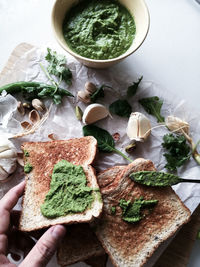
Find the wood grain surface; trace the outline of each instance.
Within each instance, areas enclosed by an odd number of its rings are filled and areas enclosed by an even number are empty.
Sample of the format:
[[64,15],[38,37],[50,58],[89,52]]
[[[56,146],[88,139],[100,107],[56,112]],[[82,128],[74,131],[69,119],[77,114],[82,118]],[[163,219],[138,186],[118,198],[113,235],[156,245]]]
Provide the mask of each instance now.
[[[200,204],[191,217],[190,222],[182,227],[182,228],[164,252],[160,257],[154,266],[155,267],[185,267],[187,266],[194,242],[196,238],[197,232],[200,228]],[[17,60],[22,55],[33,47],[32,45],[25,43],[20,43],[14,50],[11,54],[5,66],[0,74],[0,79],[10,71]]]

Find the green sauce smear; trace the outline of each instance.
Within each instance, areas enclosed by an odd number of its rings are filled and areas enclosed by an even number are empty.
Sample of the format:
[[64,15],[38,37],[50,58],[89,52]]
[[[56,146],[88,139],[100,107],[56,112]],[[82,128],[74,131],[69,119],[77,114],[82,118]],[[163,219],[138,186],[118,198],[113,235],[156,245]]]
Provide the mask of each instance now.
[[57,217],[64,216],[71,213],[80,213],[84,211],[91,206],[94,199],[94,197],[92,193],[93,189],[87,186],[87,181],[86,176],[82,167],[83,166],[77,166],[65,160],[62,160],[55,164],[53,171],[50,185],[50,189],[45,198],[44,202],[41,206],[41,211],[43,215],[48,218],[53,218]]
[[129,223],[135,223],[141,220],[144,216],[141,211],[143,210],[141,209],[147,208],[151,209],[153,207],[158,203],[158,200],[144,200],[143,197],[138,198],[140,199],[135,199],[135,200],[132,204],[130,200],[126,201],[125,199],[121,199],[119,205],[121,208],[123,212],[122,213],[123,216],[122,217],[123,220]]
[[133,16],[131,15],[129,11],[116,0],[81,0],[76,6],[72,7],[66,15],[63,25],[63,31],[64,37],[69,47],[83,57],[100,60],[116,58],[126,52],[131,45],[135,36],[136,28]]
[[24,167],[24,172],[26,173],[30,173],[32,171],[33,167],[30,163],[26,163]]
[[30,156],[28,151],[26,150],[24,150],[24,155],[25,157],[29,157]]

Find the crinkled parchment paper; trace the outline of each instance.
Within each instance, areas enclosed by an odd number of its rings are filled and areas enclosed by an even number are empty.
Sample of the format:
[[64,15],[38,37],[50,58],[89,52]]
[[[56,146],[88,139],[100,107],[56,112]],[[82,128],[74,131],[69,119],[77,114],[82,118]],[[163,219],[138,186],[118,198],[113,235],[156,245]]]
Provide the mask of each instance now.
[[[99,70],[89,69],[78,62],[70,56],[67,56],[67,62],[73,74],[73,84],[68,88],[75,96],[79,90],[83,90],[86,81],[90,81],[98,85],[106,84],[114,89],[105,89],[105,97],[97,101],[107,106],[115,100],[126,95],[127,87],[135,80],[130,73],[125,73],[118,66],[105,70]],[[48,135],[52,133],[59,139],[66,139],[83,136],[82,131],[83,124],[76,119],[75,112],[75,107],[77,104],[84,110],[86,106],[75,98],[74,99],[65,97],[61,106],[52,105],[49,117],[39,129],[34,134],[21,138],[15,139],[11,139],[20,153],[20,146],[23,141],[44,141],[49,140]],[[157,95],[164,100],[163,108],[161,113],[165,117],[169,115],[177,116],[187,121],[190,125],[190,131],[194,141],[199,141],[200,126],[199,113],[194,111],[189,104],[152,82],[145,81],[145,77],[136,95],[129,100],[133,110],[144,113],[150,119],[152,127],[158,125],[155,118],[145,112],[138,102],[139,98]],[[29,81],[37,81],[48,82],[47,78],[41,70],[39,63],[46,65],[45,59],[46,49],[32,48],[17,60],[8,74],[0,81],[0,85],[22,80]],[[166,127],[160,127],[152,130],[152,133],[145,143],[138,144],[137,148],[130,157],[134,159],[142,157],[153,161],[158,170],[163,170],[166,163],[163,154],[163,149],[161,145],[164,134],[169,133]],[[17,101],[13,96],[4,94],[0,98],[0,133],[9,133],[14,135],[22,131],[20,123],[24,119],[17,111]],[[116,147],[124,152],[124,148],[129,142],[126,132],[127,123],[128,119],[119,117],[114,115],[112,119],[109,117],[97,123],[97,125],[107,130],[112,134],[116,133],[120,133],[120,140],[116,143]],[[174,186],[174,189],[188,208],[193,212],[199,203],[200,193],[200,184],[184,183]],[[100,153],[95,168],[99,171],[115,165],[127,164],[129,163],[120,156],[116,154]],[[200,166],[191,158],[185,165],[178,170],[178,176],[185,178],[200,178]],[[8,182],[0,183],[0,199],[8,189],[19,182],[24,177],[20,169]],[[55,258],[53,264],[53,260],[49,266],[55,266]],[[49,106],[51,105],[49,100],[44,103]],[[84,264],[80,263],[73,266],[84,266]],[[109,262],[108,266],[112,266]]]

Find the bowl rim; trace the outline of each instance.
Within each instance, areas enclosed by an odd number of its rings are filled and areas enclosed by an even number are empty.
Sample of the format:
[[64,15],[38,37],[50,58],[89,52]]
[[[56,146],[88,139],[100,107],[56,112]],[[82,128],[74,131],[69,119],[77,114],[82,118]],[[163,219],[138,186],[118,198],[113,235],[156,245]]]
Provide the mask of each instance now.
[[89,62],[94,63],[111,63],[117,61],[119,61],[129,56],[137,50],[143,43],[146,38],[149,31],[150,25],[150,14],[146,3],[145,0],[141,0],[141,4],[142,3],[145,10],[146,10],[147,16],[147,28],[145,33],[141,41],[138,46],[137,46],[132,50],[128,53],[126,52],[119,56],[111,59],[105,59],[101,60],[97,59],[93,59],[81,56],[81,55],[71,50],[68,46],[63,44],[63,43],[58,36],[57,32],[55,29],[54,21],[55,17],[54,15],[56,6],[58,1],[61,1],[59,0],[55,0],[52,10],[51,15],[51,27],[52,25],[54,35],[57,41],[63,49],[69,53],[71,55],[80,60]]

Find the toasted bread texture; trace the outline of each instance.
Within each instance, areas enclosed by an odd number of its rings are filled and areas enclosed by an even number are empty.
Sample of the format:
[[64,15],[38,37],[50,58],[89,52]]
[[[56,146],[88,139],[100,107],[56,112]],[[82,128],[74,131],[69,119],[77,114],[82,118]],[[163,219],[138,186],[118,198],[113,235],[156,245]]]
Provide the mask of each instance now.
[[57,256],[58,264],[62,266],[62,267],[70,265],[80,261],[83,261],[87,259],[92,257],[103,256],[105,253],[105,251],[101,245],[100,241],[97,238],[93,231],[90,227],[89,224],[78,224],[76,225],[71,225],[67,227],[67,234],[60,245],[60,246],[57,252]]
[[[25,193],[23,198],[22,209],[19,228],[23,231],[31,231],[57,224],[68,224],[84,222],[90,222],[94,217],[98,217],[100,215],[102,208],[102,203],[100,194],[98,191],[98,186],[95,171],[91,165],[95,157],[97,148],[97,142],[95,138],[91,137],[84,137],[82,138],[77,138],[66,140],[61,140],[45,142],[29,142],[23,143],[22,148],[26,155],[28,151],[28,157],[24,157],[24,161],[30,163],[33,167],[32,171],[26,175],[26,180]],[[87,181],[87,186],[95,189],[92,193],[94,197],[91,207],[86,209],[84,212],[80,213],[67,214],[67,215],[51,219],[44,217],[41,212],[40,207],[43,203],[46,195],[50,189],[51,175],[53,171],[54,165],[62,159],[66,160],[76,165],[81,165],[85,173]]]
[[[174,234],[184,223],[188,222],[190,216],[190,212],[184,205],[172,189],[171,187],[163,188],[159,188],[148,187],[137,184],[130,179],[129,176],[132,172],[147,170],[156,170],[153,164],[150,160],[138,159],[126,167],[116,166],[103,172],[98,175],[98,181],[101,186],[101,191],[103,199],[104,205],[102,216],[95,228],[96,233],[104,248],[109,255],[114,265],[118,267],[126,266],[127,267],[140,267],[144,265],[159,245],[165,240]],[[144,218],[140,221],[136,223],[127,223],[122,218],[122,210],[119,206],[120,199],[124,199],[134,201],[142,196],[146,200],[154,199],[158,200],[158,203],[151,212],[146,212]],[[111,211],[114,206],[117,212],[114,215]]]

